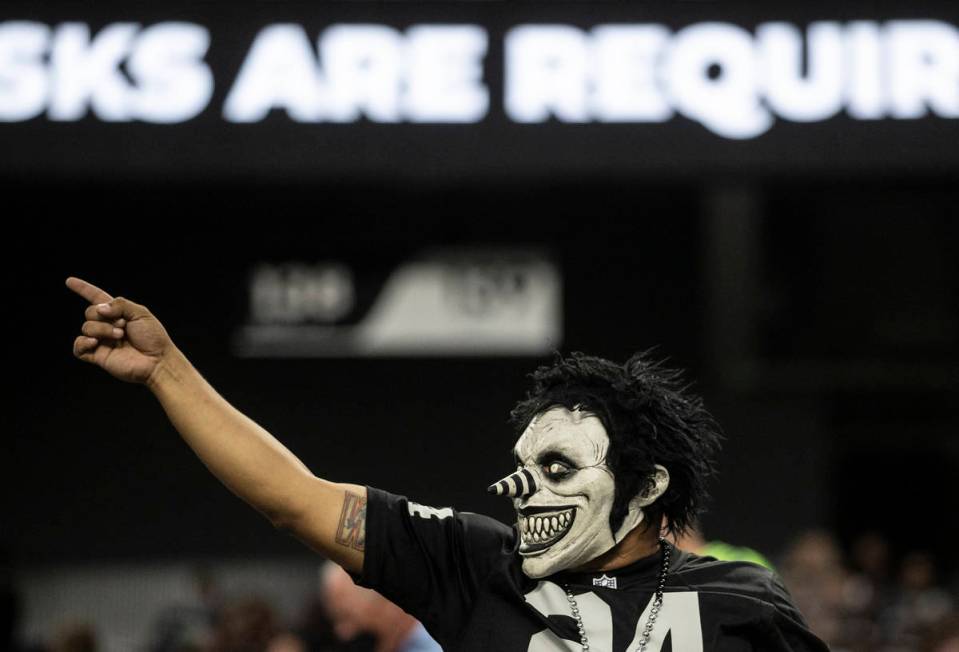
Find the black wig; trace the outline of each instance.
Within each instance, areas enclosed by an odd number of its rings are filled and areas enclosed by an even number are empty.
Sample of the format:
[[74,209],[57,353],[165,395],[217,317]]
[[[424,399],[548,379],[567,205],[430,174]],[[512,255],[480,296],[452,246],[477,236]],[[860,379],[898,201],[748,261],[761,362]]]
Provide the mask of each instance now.
[[558,355],[553,364],[540,367],[531,374],[532,387],[527,396],[513,408],[510,421],[519,434],[525,429],[533,417],[554,406],[586,410],[601,420],[610,438],[607,462],[615,477],[615,496],[610,518],[611,530],[616,533],[626,516],[629,500],[651,488],[656,463],[668,469],[670,480],[667,491],[645,510],[652,524],[665,519],[664,526],[673,535],[681,535],[692,526],[708,500],[707,480],[716,473],[715,455],[719,452],[722,435],[718,425],[703,405],[701,398],[691,393],[683,383],[680,371],[667,368],[644,352],[634,355],[622,365],[597,357],[576,352],[565,358]]

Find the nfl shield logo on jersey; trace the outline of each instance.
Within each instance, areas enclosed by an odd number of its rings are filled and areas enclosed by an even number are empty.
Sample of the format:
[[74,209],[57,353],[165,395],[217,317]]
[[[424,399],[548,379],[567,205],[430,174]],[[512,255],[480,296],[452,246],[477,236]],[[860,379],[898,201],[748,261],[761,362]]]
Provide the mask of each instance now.
[[609,577],[604,574],[601,577],[592,579],[593,586],[605,587],[606,588],[617,589],[617,581],[615,577]]

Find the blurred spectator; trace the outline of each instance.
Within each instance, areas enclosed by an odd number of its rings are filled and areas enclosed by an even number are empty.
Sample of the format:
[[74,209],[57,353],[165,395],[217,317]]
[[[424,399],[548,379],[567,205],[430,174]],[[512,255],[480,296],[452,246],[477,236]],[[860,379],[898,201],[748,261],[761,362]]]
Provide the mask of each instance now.
[[894,600],[883,612],[880,617],[885,645],[883,649],[890,652],[902,650],[909,651],[917,649],[924,634],[945,618],[952,611],[953,601],[950,595],[938,585],[935,564],[929,553],[915,551],[907,554],[903,560],[900,568],[898,589]]
[[266,601],[258,597],[248,597],[225,605],[219,613],[210,652],[302,652],[305,648],[300,640],[292,634],[283,630],[273,609]]
[[890,556],[890,546],[884,537],[877,532],[871,531],[860,534],[854,539],[851,548],[851,569],[844,588],[843,601],[846,609],[844,629],[849,648],[866,652],[876,649],[880,640],[879,615],[890,600],[889,570]]
[[45,652],[46,648],[33,645],[26,646],[22,644],[19,638],[19,629],[22,615],[23,599],[15,584],[13,574],[13,564],[9,550],[5,545],[0,544],[0,631],[0,650],[5,650],[11,652]]
[[297,636],[291,633],[281,633],[272,639],[267,647],[267,652],[306,652],[306,647],[303,641]]
[[441,648],[429,635],[421,623],[375,591],[356,586],[348,574],[338,565],[329,562],[324,565],[321,577],[321,591],[336,634],[341,640],[348,641],[365,632],[373,635],[376,639],[375,652],[441,652]]
[[195,591],[195,601],[185,604],[173,604],[161,611],[154,625],[150,643],[148,647],[151,652],[193,652],[207,649],[211,643],[220,603],[220,599],[214,577],[210,569],[204,566],[197,566],[192,573]]
[[347,642],[341,641],[334,632],[333,624],[322,596],[316,594],[305,606],[303,614],[300,619],[300,624],[295,630],[300,639],[304,642],[307,652],[373,652],[375,645],[375,638],[369,634],[363,634]]
[[801,535],[786,552],[780,569],[784,581],[798,608],[806,619],[811,629],[831,647],[848,649],[844,628],[845,618],[844,590],[847,580],[847,574],[843,566],[840,548],[833,536],[823,531],[810,531]]
[[706,556],[725,561],[746,561],[763,566],[771,570],[775,570],[772,565],[766,557],[752,548],[741,546],[736,546],[717,540],[706,541],[702,533],[701,527],[697,525],[691,528],[681,537],[670,537],[673,543],[679,548],[701,556]]
[[943,619],[930,628],[923,640],[920,652],[959,652],[959,613],[955,613]]
[[884,537],[874,532],[867,532],[854,539],[850,550],[849,569],[844,563],[839,546],[831,533],[811,531],[803,534],[788,548],[781,564],[782,576],[796,603],[814,631],[836,652],[959,652],[959,614],[954,613],[956,600],[941,584],[932,555],[922,552],[910,552],[903,559],[895,586],[890,580],[890,546]]
[[91,625],[83,623],[70,623],[60,628],[54,638],[50,648],[50,652],[97,652],[97,641],[95,631]]
[[877,587],[887,587],[889,581],[890,547],[887,541],[880,533],[873,531],[867,531],[854,539],[851,549],[851,561],[853,569],[861,576]]

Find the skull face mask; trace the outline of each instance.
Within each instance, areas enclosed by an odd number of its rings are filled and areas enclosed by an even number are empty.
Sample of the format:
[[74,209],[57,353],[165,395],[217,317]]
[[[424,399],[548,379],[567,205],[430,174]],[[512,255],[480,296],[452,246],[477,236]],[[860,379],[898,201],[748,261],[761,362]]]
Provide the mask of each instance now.
[[564,407],[553,407],[536,416],[521,435],[514,449],[519,470],[490,487],[489,492],[512,497],[516,511],[523,571],[530,578],[540,578],[562,570],[579,567],[611,549],[644,519],[642,507],[652,503],[667,488],[668,475],[663,467],[657,466],[654,488],[630,501],[627,514],[617,532],[611,532],[610,516],[615,494],[615,480],[606,462],[610,439],[599,418],[578,408],[571,411]]

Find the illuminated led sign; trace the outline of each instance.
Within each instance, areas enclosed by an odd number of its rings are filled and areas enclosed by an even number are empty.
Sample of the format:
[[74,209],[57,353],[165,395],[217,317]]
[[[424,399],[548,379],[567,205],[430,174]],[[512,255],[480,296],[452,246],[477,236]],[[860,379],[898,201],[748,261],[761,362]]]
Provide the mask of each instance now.
[[[294,123],[480,123],[489,118],[491,97],[502,97],[502,112],[511,123],[663,123],[680,115],[729,140],[762,136],[779,119],[800,123],[825,121],[841,113],[854,120],[906,120],[927,116],[949,119],[959,118],[959,31],[952,23],[928,19],[876,21],[763,22],[752,31],[728,22],[697,22],[675,30],[656,23],[609,23],[586,29],[565,24],[525,23],[509,27],[499,41],[502,88],[493,93],[484,72],[494,42],[487,27],[476,24],[417,23],[403,29],[375,23],[336,23],[312,35],[298,22],[263,25],[249,44],[238,72],[230,78],[216,78],[206,58],[216,46],[209,27],[192,22],[111,22],[94,31],[82,21],[53,24],[23,20],[0,22],[0,122],[19,122],[39,118],[60,123],[90,117],[105,122],[183,123],[212,108],[226,123],[256,123],[276,109]],[[227,89],[221,106],[211,106],[218,85]]]

